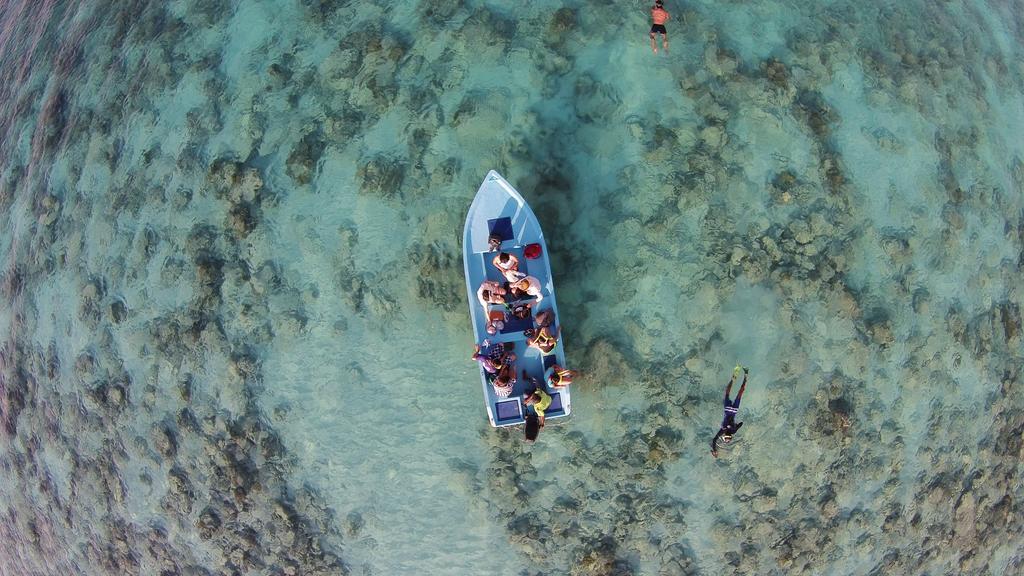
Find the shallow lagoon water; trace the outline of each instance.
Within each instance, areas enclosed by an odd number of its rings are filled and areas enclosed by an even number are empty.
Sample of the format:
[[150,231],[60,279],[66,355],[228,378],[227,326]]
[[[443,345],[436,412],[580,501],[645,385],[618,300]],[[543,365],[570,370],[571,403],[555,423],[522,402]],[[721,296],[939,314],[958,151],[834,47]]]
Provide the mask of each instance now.
[[[1024,258],[1024,77],[1020,2],[670,3],[671,54],[650,54],[645,7],[633,2],[511,6],[495,2],[343,2],[12,3],[0,29],[2,119],[0,377],[2,533],[0,573],[359,574],[1015,573],[1021,570],[1021,265]],[[536,446],[487,426],[471,351],[459,244],[464,214],[484,173],[500,170],[531,201],[549,239],[569,361],[582,372],[571,418],[548,425]],[[752,366],[737,442],[713,460],[707,448],[720,419],[722,388],[736,362]]]

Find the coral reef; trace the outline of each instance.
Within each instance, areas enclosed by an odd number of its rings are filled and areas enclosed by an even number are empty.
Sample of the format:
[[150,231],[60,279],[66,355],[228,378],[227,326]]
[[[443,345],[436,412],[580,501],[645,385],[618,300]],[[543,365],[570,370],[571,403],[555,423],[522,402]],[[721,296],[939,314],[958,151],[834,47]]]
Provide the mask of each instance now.
[[[453,0],[407,4],[306,0],[293,6],[195,1],[173,6],[135,1],[47,4],[36,28],[12,25],[8,46],[29,50],[0,67],[0,134],[0,252],[0,469],[2,573],[305,574],[436,572],[500,557],[510,573],[634,574],[1013,573],[1021,571],[1022,343],[1020,276],[1024,257],[1024,153],[1017,143],[1023,78],[1020,7],[925,2],[707,5],[674,8],[672,56],[649,60],[646,13],[613,3],[509,6]],[[569,358],[580,371],[573,418],[548,423],[537,445],[523,446],[516,430],[491,430],[480,415],[475,376],[460,367],[468,341],[460,257],[462,217],[482,174],[497,168],[527,195],[548,236]],[[707,454],[721,408],[722,381],[736,359],[753,366],[738,436],[717,461]],[[2,17],[7,25],[28,16],[16,5]]]

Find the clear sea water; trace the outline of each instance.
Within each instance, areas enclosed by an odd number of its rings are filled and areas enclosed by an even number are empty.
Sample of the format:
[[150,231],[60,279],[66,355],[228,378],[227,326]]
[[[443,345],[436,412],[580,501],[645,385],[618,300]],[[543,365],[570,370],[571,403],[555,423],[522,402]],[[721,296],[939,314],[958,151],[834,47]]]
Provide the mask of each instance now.
[[[8,1],[0,7],[0,574],[1018,574],[1024,572],[1021,268],[1024,250],[1024,5],[1021,1],[668,1],[670,51],[650,53],[648,5],[639,2],[355,1]],[[492,430],[483,411],[462,273],[460,238],[465,212],[485,173],[493,167],[517,186],[538,213],[548,237],[568,359],[583,375],[574,386],[574,415],[546,427],[537,445],[524,445],[520,430]],[[736,442],[710,457],[725,382],[737,362],[752,369]]]

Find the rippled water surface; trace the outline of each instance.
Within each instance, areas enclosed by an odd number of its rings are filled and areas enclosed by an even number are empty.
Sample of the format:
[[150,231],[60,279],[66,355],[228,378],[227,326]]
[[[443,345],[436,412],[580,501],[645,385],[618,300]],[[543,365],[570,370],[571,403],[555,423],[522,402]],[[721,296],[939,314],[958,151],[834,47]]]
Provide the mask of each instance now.
[[[648,7],[637,2],[512,3],[492,1],[10,1],[0,7],[0,574],[1012,574],[1024,571],[1021,279],[1024,243],[1024,6],[1020,1],[668,1],[670,52],[650,53]],[[579,371],[572,417],[549,423],[534,446],[487,424],[472,350],[461,258],[462,219],[483,176],[493,167],[516,185],[537,212],[548,237],[568,360]],[[752,367],[736,440],[713,459],[709,444],[720,422],[722,390],[736,362]]]

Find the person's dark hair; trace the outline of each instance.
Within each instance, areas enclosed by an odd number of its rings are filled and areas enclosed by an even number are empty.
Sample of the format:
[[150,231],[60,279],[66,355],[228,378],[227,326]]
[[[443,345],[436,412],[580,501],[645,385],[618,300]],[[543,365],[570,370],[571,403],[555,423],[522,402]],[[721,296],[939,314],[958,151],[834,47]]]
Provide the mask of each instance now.
[[499,261],[503,263],[507,263],[510,259],[510,255],[507,253],[503,252],[499,254]]
[[539,418],[534,412],[526,415],[524,434],[524,439],[529,442],[535,441],[538,435],[540,426],[539,423]]
[[481,293],[485,301],[486,300],[490,300],[491,296],[491,292],[492,291],[484,289]]

